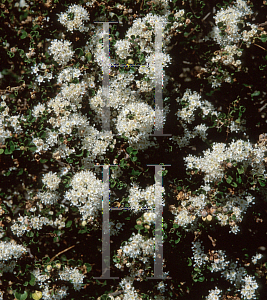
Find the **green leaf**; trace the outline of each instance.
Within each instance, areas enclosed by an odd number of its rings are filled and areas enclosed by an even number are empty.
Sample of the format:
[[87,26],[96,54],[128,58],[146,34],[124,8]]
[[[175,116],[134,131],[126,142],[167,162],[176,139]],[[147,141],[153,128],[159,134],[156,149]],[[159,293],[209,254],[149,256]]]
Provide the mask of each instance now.
[[236,179],[237,183],[240,183],[238,184],[242,183],[242,178],[239,176],[237,176]]
[[267,40],[267,35],[263,34],[262,36],[261,34],[261,41],[265,43]]
[[20,300],[24,300],[27,299],[28,295],[27,291],[26,291],[21,295]]
[[243,174],[244,172],[244,168],[241,164],[240,168],[237,168],[237,170],[239,174]]
[[7,155],[11,154],[13,152],[9,150],[11,149],[6,148],[4,153]]
[[0,149],[0,154],[3,154],[4,153],[4,149]]
[[69,228],[72,224],[72,220],[69,220],[66,224],[66,228]]
[[232,181],[234,179],[230,176],[228,176],[226,180],[226,181],[229,185]]
[[200,277],[198,279],[199,282],[204,282],[205,278],[204,276]]
[[86,269],[87,267],[87,272],[90,272],[92,270],[92,266],[88,263],[85,263]]
[[5,154],[7,154],[7,155],[12,153],[15,149],[15,146],[13,141],[9,141],[8,146],[10,146],[5,149]]
[[23,168],[20,168],[20,169],[17,175],[19,176],[23,174]]
[[80,57],[84,55],[84,53],[82,49],[80,48],[78,48],[76,49],[78,57]]
[[28,33],[24,30],[22,30],[21,33],[22,33],[20,37],[21,39],[25,39],[27,37]]
[[40,159],[41,164],[42,163],[45,163],[49,160],[47,159]]
[[250,95],[252,96],[250,97],[259,96],[260,95],[260,91],[256,91]]
[[126,151],[130,154],[132,153],[133,149],[132,147],[127,147]]
[[259,184],[263,187],[266,185],[266,181],[264,180],[258,180]]
[[30,285],[33,286],[35,285],[35,280],[36,280],[34,275],[32,273],[31,275],[31,280],[29,282]]
[[28,148],[30,149],[29,150],[32,152],[36,151],[37,149],[37,147],[33,146]]
[[188,260],[188,266],[192,266],[192,261],[189,257]]
[[83,151],[79,154],[76,154],[76,157],[80,157],[83,156],[84,150],[81,150]]
[[134,227],[136,228],[134,229],[141,230],[144,228],[142,225],[135,225]]

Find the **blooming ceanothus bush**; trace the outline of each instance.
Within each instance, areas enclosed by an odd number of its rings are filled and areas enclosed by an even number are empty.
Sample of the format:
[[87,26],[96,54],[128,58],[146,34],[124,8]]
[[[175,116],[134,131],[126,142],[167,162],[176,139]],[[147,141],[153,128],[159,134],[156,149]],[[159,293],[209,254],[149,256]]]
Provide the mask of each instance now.
[[[3,32],[12,32],[16,39],[3,36],[3,70],[0,74],[1,93],[0,114],[0,162],[1,166],[0,209],[0,255],[1,283],[4,287],[0,293],[0,299],[28,299],[138,299],[260,299],[260,293],[265,297],[263,283],[266,276],[266,247],[262,245],[266,237],[263,228],[266,222],[266,170],[267,138],[263,131],[266,125],[265,55],[267,35],[262,26],[265,5],[242,0],[207,3],[203,1],[122,1],[122,3],[89,1],[69,3],[55,1],[40,4],[10,1],[1,3],[1,17],[5,18]],[[163,250],[162,265],[164,277],[155,281],[148,279],[155,274],[156,254],[156,234],[156,204],[162,205],[162,240]],[[159,119],[155,105],[155,80],[159,74],[162,87],[163,119]],[[108,180],[109,210],[105,212],[103,174],[105,165],[113,164]],[[103,257],[103,219],[108,217],[109,249],[111,257]],[[162,163],[170,165],[162,170],[162,182],[156,186],[152,167]],[[100,269],[107,261],[111,261],[110,275],[121,279],[99,278]],[[103,22],[109,22],[109,57],[105,56]],[[102,130],[102,116],[105,105],[110,111],[110,130]],[[173,136],[151,136],[162,128]],[[157,29],[162,37],[160,51],[156,50]],[[108,72],[109,85],[103,88],[104,70]],[[156,199],[156,188],[160,190],[160,199]],[[108,91],[107,104],[102,94]],[[109,271],[105,269],[101,271],[106,277]]]

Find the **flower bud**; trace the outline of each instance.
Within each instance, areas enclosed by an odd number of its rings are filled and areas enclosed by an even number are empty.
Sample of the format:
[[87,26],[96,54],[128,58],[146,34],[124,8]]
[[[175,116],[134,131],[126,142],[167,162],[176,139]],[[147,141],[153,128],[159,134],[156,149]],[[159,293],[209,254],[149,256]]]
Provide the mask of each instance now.
[[50,265],[49,265],[45,268],[49,271],[53,270],[52,269],[52,266]]
[[138,220],[136,221],[137,225],[142,225],[142,221],[140,220]]
[[232,164],[233,163],[229,162],[225,165],[229,168],[232,168]]
[[206,217],[207,215],[207,211],[206,210],[202,210],[201,215],[203,216],[201,217]]
[[61,264],[59,263],[58,263],[55,265],[57,269],[60,269],[61,268]]

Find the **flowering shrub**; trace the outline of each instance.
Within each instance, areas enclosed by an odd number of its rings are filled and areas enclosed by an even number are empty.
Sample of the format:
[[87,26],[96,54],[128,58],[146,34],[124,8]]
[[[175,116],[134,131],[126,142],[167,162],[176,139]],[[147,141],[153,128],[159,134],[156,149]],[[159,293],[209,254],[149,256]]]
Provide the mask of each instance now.
[[[266,227],[267,217],[266,184],[267,180],[266,85],[266,19],[267,1],[201,1],[159,0],[149,1],[77,1],[73,3],[55,0],[30,2],[9,0],[1,2],[1,57],[3,61],[0,72],[0,240],[0,299],[125,299],[223,299],[267,299]],[[105,22],[109,22],[109,56],[106,50]],[[103,112],[108,112],[109,130],[104,130]],[[161,97],[163,108],[158,107],[156,97]]]

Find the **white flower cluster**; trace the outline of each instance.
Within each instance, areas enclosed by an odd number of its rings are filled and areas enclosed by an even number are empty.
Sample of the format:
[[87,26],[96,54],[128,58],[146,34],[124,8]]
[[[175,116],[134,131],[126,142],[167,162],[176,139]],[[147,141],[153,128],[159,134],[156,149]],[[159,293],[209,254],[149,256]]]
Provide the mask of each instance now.
[[80,76],[82,76],[82,71],[81,73],[80,69],[75,68],[71,67],[68,67],[64,69],[57,75],[57,81],[59,84],[67,82],[70,82],[76,78],[79,79]]
[[[253,12],[247,5],[245,1],[241,0],[237,0],[233,6],[226,9],[221,8],[221,10],[214,16],[216,25],[210,35],[215,41],[223,47],[227,45],[236,44],[242,41],[246,43],[247,47],[249,47],[251,43],[251,39],[257,34],[257,26],[244,21],[244,19],[247,15],[251,15]],[[248,26],[251,27],[251,31],[244,30],[240,31],[239,26],[246,27]]]
[[[248,15],[253,14],[252,10],[248,7],[246,1],[241,0],[237,0],[234,5],[225,9],[222,8],[214,17],[216,26],[212,27],[214,28],[204,40],[211,38],[219,44],[223,48],[215,52],[216,56],[212,58],[211,62],[216,63],[216,68],[210,68],[204,71],[212,71],[212,75],[207,78],[214,88],[221,86],[222,82],[232,83],[232,78],[230,74],[227,70],[221,70],[220,73],[215,71],[214,69],[218,69],[218,61],[222,66],[231,65],[241,70],[241,60],[238,58],[242,55],[242,51],[237,44],[243,43],[249,48],[253,40],[258,35],[257,25],[245,21]],[[249,26],[251,30],[244,30],[244,28],[248,28]]]
[[143,102],[139,102],[135,103],[130,103],[125,106],[120,112],[118,116],[117,121],[116,127],[120,135],[125,135],[129,140],[129,144],[138,144],[139,140],[147,138],[150,133],[152,133],[154,122],[155,111],[147,104]]
[[[141,49],[140,49],[142,53],[146,53],[148,54],[155,53],[155,43],[154,43],[152,38],[155,32],[155,28],[156,22],[162,22],[162,31],[163,52],[167,51],[166,50],[166,44],[169,44],[171,38],[168,34],[168,32],[164,30],[167,20],[166,16],[162,16],[154,15],[150,13],[145,16],[145,17],[141,19],[139,18],[134,20],[132,25],[129,29],[126,34],[126,37],[130,40],[133,34],[135,37],[139,36],[138,43]],[[150,25],[151,29],[148,29]]]
[[220,300],[220,295],[222,292],[221,290],[216,287],[215,288],[214,290],[210,290],[209,293],[209,294],[206,298],[206,300]]
[[[149,259],[149,257],[154,257],[155,253],[154,249],[155,243],[155,238],[151,238],[146,240],[145,239],[141,234],[138,234],[132,233],[132,235],[129,239],[129,240],[125,245],[120,247],[120,250],[118,250],[119,255],[118,256],[121,261],[121,262],[115,265],[117,268],[124,269],[124,264],[126,264],[126,266],[130,268],[130,271],[133,276],[136,272],[135,263],[137,263],[137,259],[141,261],[142,263],[147,264],[145,265],[150,264]],[[134,260],[131,262],[129,261],[130,258]],[[136,276],[138,274],[138,270],[137,272]]]
[[79,107],[79,105],[78,105],[81,101],[83,96],[86,92],[87,86],[85,82],[82,82],[75,84],[76,83],[64,84],[63,85],[59,95],[58,96],[68,100],[69,101]]
[[[165,85],[168,77],[166,76],[165,75],[164,67],[166,67],[171,61],[170,55],[165,53],[158,53],[156,54],[148,54],[145,59],[146,63],[147,63],[148,67],[140,66],[138,70],[140,75],[141,74],[145,74],[149,79],[149,81],[137,81],[137,88],[139,85],[141,86],[140,91],[144,92],[147,91],[152,91],[155,86],[155,79],[159,78],[159,71],[162,75],[159,84]],[[143,89],[146,84],[147,82],[147,90]],[[160,66],[157,70],[156,66]]]
[[[227,45],[220,50],[219,51],[215,51],[216,56],[212,57],[211,61],[216,67],[209,68],[207,69],[203,68],[203,72],[212,71],[210,76],[207,79],[212,85],[213,88],[220,86],[222,82],[232,83],[232,78],[230,74],[227,70],[221,70],[220,73],[213,71],[212,70],[217,68],[218,64],[225,66],[233,66],[238,69],[237,70],[241,71],[241,62],[240,58],[242,54],[242,49],[241,49],[235,44],[233,45]],[[219,75],[221,76],[216,76]]]
[[217,251],[212,250],[211,253],[213,257],[213,261],[211,263],[211,272],[215,272],[222,271],[226,269],[230,263],[230,261],[226,261],[225,257],[225,251],[221,250],[215,250]]
[[127,300],[138,299],[138,294],[133,286],[133,281],[134,281],[132,277],[127,276],[127,277],[122,279],[119,284],[123,290],[123,300]]
[[232,261],[229,265],[229,267],[221,273],[223,277],[224,277],[231,282],[230,283],[235,285],[237,289],[241,286],[242,281],[243,277],[247,274],[245,268],[243,267],[238,267],[237,263],[233,262]]
[[60,198],[58,193],[57,192],[53,192],[48,191],[44,192],[38,192],[36,196],[37,196],[44,205],[52,205],[56,203],[57,203]]
[[262,259],[263,255],[259,253],[258,253],[254,256],[253,256],[251,260],[253,264],[257,264],[257,261],[261,259]]
[[[69,106],[71,110],[76,111],[81,105],[80,103],[84,94],[86,93],[86,84],[83,82],[75,84],[73,83],[67,84],[63,84],[60,93],[54,98],[47,102],[47,110],[50,114],[52,112],[56,114],[57,117],[64,115],[60,118],[56,119],[52,116],[49,120],[49,122],[51,125],[59,127],[61,125],[62,121],[69,117],[70,113],[67,109]],[[79,112],[79,114],[73,116],[73,121],[75,124],[79,124],[79,120],[84,119]]]
[[[119,73],[117,76],[110,80],[109,93],[109,106],[117,110],[123,108],[129,101],[133,102],[137,101],[135,93],[134,94],[128,86],[133,83],[135,75],[133,74],[129,74]],[[101,115],[104,105],[104,101],[102,96],[103,90],[101,86],[98,90],[95,96],[90,99],[90,107],[99,115]]]
[[191,131],[189,130],[187,124],[192,124],[195,120],[195,115],[197,110],[200,109],[202,110],[202,119],[206,118],[207,116],[211,116],[215,115],[217,118],[218,113],[212,104],[205,100],[201,100],[201,96],[197,92],[193,92],[189,89],[187,89],[184,94],[182,98],[177,98],[176,101],[181,104],[186,105],[176,113],[178,119],[180,119],[184,131],[183,136],[172,136],[172,139],[177,142],[180,148],[190,145],[190,140],[198,136],[204,141],[207,139],[207,132],[208,127],[204,124],[200,124],[195,126]]
[[84,160],[84,162],[89,161],[93,162],[91,161],[95,160],[98,155],[103,155],[106,153],[108,146],[113,147],[116,141],[111,133],[112,132],[105,131],[107,132],[102,132],[98,131],[95,127],[91,126],[81,126],[79,129],[79,135],[81,139],[82,144],[81,149],[85,149],[89,152],[89,156]]
[[[202,246],[202,242],[196,241],[197,242],[192,242],[193,246],[192,246],[194,266],[200,267],[205,264],[210,264],[211,268],[211,272],[215,272],[222,271],[222,276],[229,280],[231,284],[234,284],[236,292],[241,292],[242,297],[245,299],[256,299],[255,290],[259,287],[255,280],[254,281],[252,276],[246,275],[246,271],[244,267],[238,267],[237,263],[228,261],[227,262],[225,252],[221,250],[214,250],[209,252],[209,257],[204,251],[204,247]],[[207,300],[216,299],[221,299],[216,296],[221,292],[216,288],[217,292],[213,291],[209,291],[212,293],[208,296]],[[244,280],[245,283],[240,290],[240,286]]]
[[[49,73],[49,69],[47,65],[43,63],[38,63],[40,64],[35,64],[32,68],[33,73],[37,75],[36,79],[38,83],[39,84],[43,82],[45,81],[43,80],[47,80],[49,82],[53,77],[53,75],[50,71]],[[38,76],[38,74],[40,71],[41,73]]]
[[144,222],[144,223],[148,223],[150,225],[154,223],[155,223],[156,219],[156,217],[157,217],[155,213],[151,212],[147,212],[143,214]]
[[82,219],[85,220],[89,219],[90,217],[94,218],[101,206],[101,202],[103,194],[103,185],[101,180],[97,179],[94,173],[90,171],[82,171],[76,173],[73,177],[70,184],[72,188],[66,192],[64,198],[70,201],[70,205],[78,207],[80,212],[82,215]]
[[57,173],[53,173],[51,170],[49,173],[43,174],[43,178],[42,181],[46,186],[48,188],[52,191],[54,191],[59,188],[59,184],[61,180],[57,175]]
[[176,30],[178,28],[183,26],[184,24],[185,26],[185,20],[184,16],[185,12],[184,9],[182,9],[178,11],[174,14],[175,21],[173,22],[171,27],[170,30]]
[[50,42],[52,43],[48,49],[49,53],[53,55],[54,60],[59,64],[65,66],[73,56],[74,52],[71,48],[71,42],[66,40],[62,41],[56,39]]
[[[149,186],[144,190],[141,190],[139,186],[138,185],[134,185],[130,188],[129,193],[129,197],[128,202],[131,208],[131,211],[136,213],[137,212],[144,209],[149,210],[154,209],[157,202],[157,200],[155,196],[155,192],[156,184]],[[157,188],[161,189],[162,193],[161,195],[166,192],[165,191],[164,187],[159,186]],[[165,201],[162,197],[160,205],[165,205]],[[146,218],[151,218],[154,216],[152,215],[146,215],[145,219]]]
[[222,166],[222,162],[228,160],[231,162],[235,161],[238,162],[243,162],[245,159],[246,161],[243,166],[245,171],[250,164],[251,164],[253,168],[253,174],[263,175],[265,174],[264,159],[264,153],[265,149],[258,147],[256,144],[253,150],[252,143],[241,140],[233,141],[227,148],[227,145],[223,143],[214,143],[212,151],[208,148],[204,153],[204,157],[200,158],[190,155],[184,158],[188,169],[192,169],[195,168],[204,172],[205,174],[204,179],[205,183],[209,183],[218,179],[222,179],[224,175],[224,169]]
[[[239,228],[236,223],[240,223],[242,221],[243,217],[242,213],[246,213],[247,209],[250,205],[250,204],[254,204],[253,200],[256,198],[246,192],[245,192],[234,195],[226,195],[225,200],[225,205],[223,205],[222,209],[224,213],[220,213],[216,214],[216,216],[221,226],[225,226],[229,224],[231,227],[230,233],[231,232],[235,234],[239,232]],[[231,216],[235,215],[235,221],[231,220],[230,219],[227,213],[232,211]]]
[[0,242],[0,276],[2,276],[4,272],[13,272],[14,269],[17,263],[17,261],[21,256],[27,252],[26,248],[21,245],[19,245],[13,240],[9,241],[11,242],[4,241],[6,242]]
[[214,58],[213,56],[211,61],[214,63],[220,62],[224,65],[232,65],[236,67],[240,66],[241,64],[241,62],[238,58],[236,61],[235,57],[241,57],[242,55],[242,50],[237,47],[237,45],[233,44],[235,45],[228,45],[221,49],[215,57]]
[[131,55],[131,51],[130,46],[131,48],[131,43],[127,40],[117,40],[114,46],[116,49],[116,53],[121,59],[125,59],[129,56]]
[[49,278],[48,274],[42,274],[40,269],[38,268],[34,270],[33,270],[32,274],[33,274],[35,278],[38,285],[42,288],[44,287],[44,285],[45,281],[49,279],[50,277]]
[[36,280],[37,285],[42,289],[42,299],[47,300],[51,300],[49,299],[56,300],[60,300],[67,296],[68,294],[67,289],[68,291],[68,287],[66,286],[61,286],[58,290],[57,288],[56,293],[53,287],[53,289],[49,289],[49,281],[50,277],[47,273],[45,274],[44,275],[38,267],[37,269],[33,270],[32,274],[33,274]]
[[[10,137],[11,136],[13,131],[13,133],[19,133],[23,132],[21,125],[20,126],[19,121],[26,121],[25,117],[21,115],[13,116],[10,115],[10,109],[7,105],[6,101],[4,100],[8,100],[8,94],[6,94],[1,96],[2,100],[0,104],[0,142],[1,144],[5,144],[5,139]],[[9,127],[13,127],[13,130],[12,130],[8,130],[12,128]]]
[[13,234],[19,237],[23,236],[23,235],[26,231],[28,232],[32,230],[33,229],[41,230],[42,229],[44,225],[53,226],[59,229],[61,229],[65,227],[65,223],[61,214],[58,219],[56,217],[55,221],[51,220],[46,217],[40,216],[40,214],[37,216],[33,217],[23,216],[25,217],[19,216],[17,219],[15,223],[11,226],[11,230]]
[[0,260],[3,261],[7,261],[12,259],[16,259],[16,260],[21,257],[21,256],[27,252],[26,248],[21,245],[19,245],[13,240],[9,241],[11,242],[4,241],[6,242],[0,242]]
[[74,30],[78,30],[81,32],[88,31],[88,27],[84,27],[84,21],[86,21],[90,20],[89,14],[86,9],[79,5],[71,5],[66,12],[62,12],[59,16],[59,22],[63,25],[67,27],[67,31],[73,32]]
[[33,137],[32,142],[36,147],[37,149],[33,152],[36,153],[41,153],[41,151],[47,151],[49,149],[49,145],[46,144],[42,138],[34,138]]
[[[200,217],[202,216],[202,212],[206,205],[206,197],[203,193],[198,196],[188,196],[186,200],[181,202],[181,208],[180,206],[178,210],[173,211],[172,213],[176,215],[174,220],[178,225],[183,227],[187,230],[193,230],[194,227],[192,225],[197,222],[197,220],[196,216]],[[189,224],[191,224],[191,228],[186,228]]]
[[200,241],[199,241],[192,242],[193,246],[192,245],[193,256],[192,258],[194,262],[193,265],[195,268],[196,266],[200,268],[201,266],[205,264],[205,262],[209,262],[209,257],[205,254],[204,249]]
[[210,264],[210,268],[211,272],[216,272],[225,270],[229,265],[231,261],[227,261],[226,258],[225,252],[222,250],[213,250],[209,252],[210,258],[204,251],[204,247],[202,246],[202,242],[196,241],[197,242],[192,242],[193,246],[192,245],[193,256],[192,258],[194,262],[194,266],[196,266],[200,268],[201,266],[206,264]]
[[70,281],[74,286],[74,289],[79,291],[80,290],[82,286],[83,280],[85,276],[79,272],[79,269],[71,267],[65,266],[64,270],[59,272],[60,278],[62,280]]
[[236,121],[231,121],[230,128],[229,128],[231,132],[236,132],[236,133],[241,131],[242,132],[246,132],[246,127],[242,125],[246,124],[246,121],[247,120],[243,119],[239,122],[238,118]]
[[48,285],[45,285],[45,286],[42,292],[42,299],[47,300],[60,300],[64,298],[68,295],[68,291],[67,293],[68,288],[67,286],[63,286],[55,291],[54,289],[49,289]]
[[40,117],[43,113],[45,110],[46,109],[44,104],[39,103],[38,105],[37,103],[37,105],[33,107],[32,112],[32,116],[34,116],[36,118]]
[[245,282],[245,283],[241,290],[241,294],[244,299],[248,300],[252,299],[256,299],[256,297],[255,292],[258,287],[258,283],[257,285],[256,280],[253,280],[253,277],[248,275],[242,280]]

